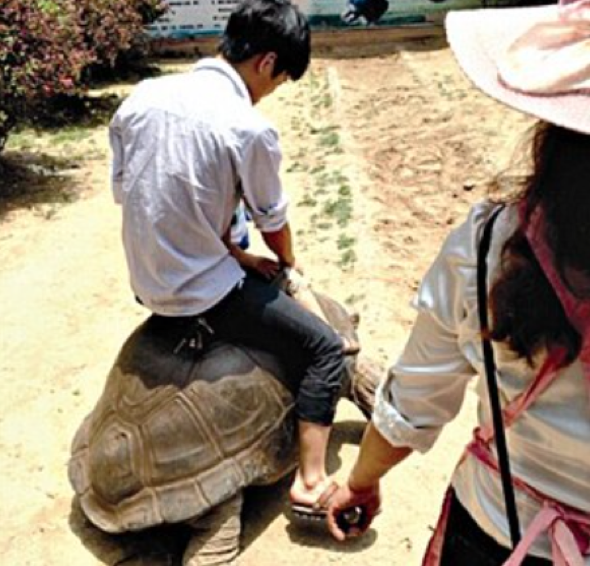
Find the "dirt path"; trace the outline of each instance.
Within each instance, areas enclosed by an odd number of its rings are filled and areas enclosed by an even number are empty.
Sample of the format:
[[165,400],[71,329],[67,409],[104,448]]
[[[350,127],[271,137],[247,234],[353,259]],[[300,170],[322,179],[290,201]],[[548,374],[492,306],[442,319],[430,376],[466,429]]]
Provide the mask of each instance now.
[[[263,102],[263,109],[280,128],[285,155],[284,180],[292,201],[292,221],[301,258],[316,286],[360,311],[363,351],[387,365],[401,349],[413,317],[409,302],[420,278],[448,230],[460,221],[470,204],[486,195],[483,181],[506,164],[512,142],[528,122],[475,92],[460,74],[447,48],[437,40],[384,46],[369,57],[349,49],[315,58],[310,74],[299,84],[289,85],[272,100]],[[6,565],[178,564],[178,548],[167,532],[155,537],[109,537],[89,526],[75,506],[65,472],[70,442],[79,423],[96,401],[111,363],[126,336],[146,314],[131,300],[119,237],[120,218],[109,192],[105,128],[98,128],[75,149],[93,148],[93,153],[69,179],[82,190],[82,197],[71,205],[13,212],[0,225],[0,448],[2,523],[0,554]],[[469,432],[475,397],[469,390],[464,410],[429,455],[412,458],[383,481],[384,509],[367,536],[345,545],[334,544],[322,529],[303,528],[290,524],[286,512],[286,484],[248,494],[242,566],[363,564],[418,565],[453,465]],[[355,407],[342,403],[332,444],[330,465],[337,477],[344,478],[355,456],[363,421]],[[40,140],[34,151],[54,152]]]

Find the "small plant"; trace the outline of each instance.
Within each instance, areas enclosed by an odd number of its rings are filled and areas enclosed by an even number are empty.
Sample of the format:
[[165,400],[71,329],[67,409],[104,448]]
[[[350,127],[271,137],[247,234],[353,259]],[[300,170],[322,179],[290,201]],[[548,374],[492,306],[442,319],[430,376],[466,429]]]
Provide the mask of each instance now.
[[316,228],[319,230],[327,230],[332,228],[333,224],[331,222],[323,221],[325,222],[320,222],[316,224]]
[[292,165],[287,168],[286,172],[291,173],[302,172],[307,170],[308,166],[304,163],[298,162],[300,161],[295,161]]
[[349,199],[340,199],[333,201],[329,201],[324,205],[323,212],[330,217],[334,218],[339,226],[346,226],[352,217],[352,206]]
[[332,147],[339,146],[340,142],[340,138],[338,133],[334,131],[330,131],[323,134],[322,135],[319,142],[320,146],[327,147]]
[[308,78],[310,86],[310,90],[314,91],[314,89],[318,88],[319,84],[316,74],[313,69],[309,70],[308,74]]
[[348,236],[345,234],[340,234],[340,235],[337,241],[337,247],[340,251],[341,250],[353,247],[357,240],[353,237]]
[[346,249],[341,255],[338,264],[342,269],[346,269],[351,268],[356,261],[356,255],[353,249]]
[[310,196],[310,195],[306,195],[299,201],[298,206],[302,206],[313,207],[317,205],[317,200]]
[[350,197],[352,193],[351,187],[347,184],[342,184],[339,188],[337,193],[341,196],[346,197]]

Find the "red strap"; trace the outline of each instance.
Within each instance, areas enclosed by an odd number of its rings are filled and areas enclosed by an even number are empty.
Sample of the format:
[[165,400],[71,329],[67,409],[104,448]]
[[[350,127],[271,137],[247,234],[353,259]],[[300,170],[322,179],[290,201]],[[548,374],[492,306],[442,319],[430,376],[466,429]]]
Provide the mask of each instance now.
[[[524,411],[530,407],[534,402],[560,374],[556,371],[562,366],[566,356],[566,352],[565,348],[555,348],[550,352],[535,378],[529,385],[525,391],[519,395],[503,408],[503,421],[506,428],[512,425]],[[494,436],[493,424],[489,423],[482,426],[479,432],[478,436],[488,444]]]
[[[582,345],[579,357],[582,365],[588,389],[590,395],[590,299],[582,300],[574,296],[563,282],[554,266],[554,260],[552,251],[548,246],[545,234],[546,230],[542,212],[539,207],[532,215],[526,229],[526,237],[542,269],[552,286],[573,326],[577,329],[582,338]],[[524,213],[521,209],[522,218]]]

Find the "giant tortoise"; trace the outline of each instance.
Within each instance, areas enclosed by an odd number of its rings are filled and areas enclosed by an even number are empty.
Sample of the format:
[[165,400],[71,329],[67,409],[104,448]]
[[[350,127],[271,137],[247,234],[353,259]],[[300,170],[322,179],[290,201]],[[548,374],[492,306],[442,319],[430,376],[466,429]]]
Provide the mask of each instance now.
[[[242,491],[246,486],[272,484],[297,466],[297,449],[293,394],[284,383],[284,374],[276,358],[266,353],[224,343],[214,343],[200,351],[186,326],[152,316],[133,332],[118,355],[97,405],[82,423],[73,441],[69,477],[85,514],[94,525],[109,533],[139,530],[164,523],[186,522],[195,529],[182,559],[185,566],[233,564],[238,553]],[[379,373],[370,361],[348,356],[342,394],[356,403],[366,416],[370,414]],[[341,335],[356,338],[355,323],[340,304],[319,294],[318,300],[328,320]]]

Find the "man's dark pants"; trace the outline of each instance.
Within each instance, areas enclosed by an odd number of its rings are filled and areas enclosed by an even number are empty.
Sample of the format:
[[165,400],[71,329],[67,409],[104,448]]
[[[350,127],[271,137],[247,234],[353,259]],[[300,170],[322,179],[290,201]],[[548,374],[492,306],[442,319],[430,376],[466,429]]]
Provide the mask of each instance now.
[[248,274],[244,280],[219,303],[201,315],[214,332],[213,338],[271,352],[279,358],[285,369],[290,382],[299,385],[296,397],[296,411],[299,419],[321,425],[328,425],[332,423],[344,373],[344,362],[341,340],[332,328],[278,288],[254,274]]

